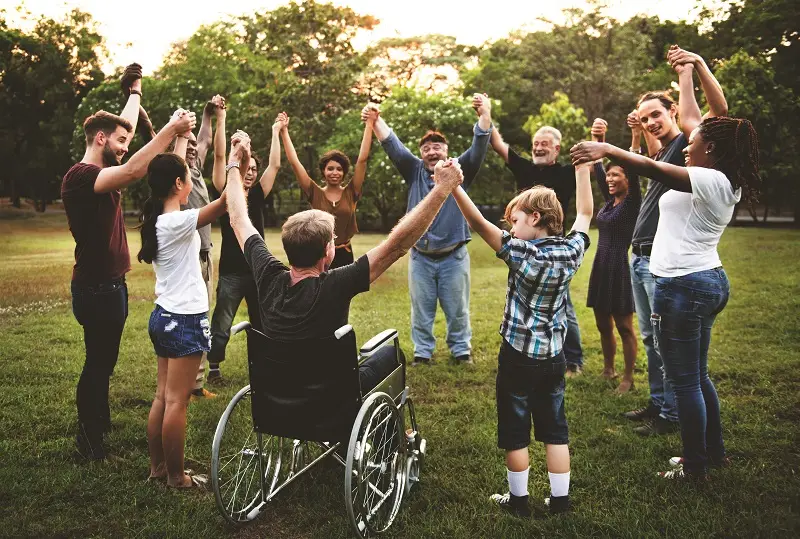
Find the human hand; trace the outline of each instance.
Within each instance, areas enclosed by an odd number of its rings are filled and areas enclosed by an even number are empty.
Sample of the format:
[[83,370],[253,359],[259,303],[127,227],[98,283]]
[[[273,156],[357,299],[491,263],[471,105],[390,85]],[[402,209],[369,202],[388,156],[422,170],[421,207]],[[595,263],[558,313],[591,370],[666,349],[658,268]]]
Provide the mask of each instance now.
[[479,116],[485,115],[489,115],[491,112],[491,101],[486,93],[481,94],[476,92],[473,96],[472,106],[475,110]]
[[179,108],[173,114],[169,122],[169,124],[177,135],[187,137],[189,132],[193,130],[196,124],[196,120],[195,113]]
[[607,156],[608,154],[609,145],[602,142],[581,142],[570,148],[570,154],[573,165],[577,166],[586,163],[592,163]]
[[600,118],[596,118],[593,123],[591,128],[591,132],[592,140],[599,142],[604,142],[608,124],[604,119]]
[[272,127],[273,132],[278,132],[285,128],[288,124],[288,117],[285,112],[280,112],[276,117],[275,121]]
[[638,111],[635,109],[629,113],[626,119],[626,122],[629,128],[635,133],[640,133],[643,131],[642,127],[641,122],[638,115]]
[[703,59],[699,55],[682,49],[676,45],[672,45],[669,50],[667,56],[667,61],[679,75],[687,70],[690,70],[696,68],[703,63]]
[[373,121],[377,121],[380,115],[380,109],[378,105],[374,103],[369,103],[362,108],[361,115],[361,120],[364,122]]
[[246,152],[249,160],[250,142],[249,134],[241,130],[237,130],[231,137],[231,149],[229,159],[229,163],[238,162],[241,164],[243,158]]
[[444,185],[451,192],[463,182],[463,173],[460,164],[456,158],[451,158],[443,161],[441,160],[434,166],[433,182],[438,185]]
[[121,87],[123,92],[126,96],[130,94],[132,89],[141,93],[142,66],[137,63],[132,63],[126,67],[120,80]]

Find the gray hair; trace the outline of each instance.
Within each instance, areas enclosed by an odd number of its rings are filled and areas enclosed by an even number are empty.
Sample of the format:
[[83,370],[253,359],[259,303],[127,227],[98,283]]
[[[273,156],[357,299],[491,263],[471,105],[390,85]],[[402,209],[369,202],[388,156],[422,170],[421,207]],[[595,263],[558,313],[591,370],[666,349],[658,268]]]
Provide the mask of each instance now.
[[560,145],[562,137],[561,132],[557,129],[551,126],[544,126],[539,128],[534,135],[534,138],[539,135],[551,135],[554,139],[556,145]]

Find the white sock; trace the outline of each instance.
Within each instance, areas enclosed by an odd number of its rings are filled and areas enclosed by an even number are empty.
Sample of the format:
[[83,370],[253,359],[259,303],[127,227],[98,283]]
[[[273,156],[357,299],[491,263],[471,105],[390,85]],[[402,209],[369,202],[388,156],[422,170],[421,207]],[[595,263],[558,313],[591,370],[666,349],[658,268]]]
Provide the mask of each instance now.
[[515,496],[528,496],[528,491],[527,487],[528,483],[529,467],[523,471],[515,472],[507,469],[507,474],[510,493]]
[[551,489],[551,497],[560,497],[569,495],[570,472],[562,473],[548,473]]

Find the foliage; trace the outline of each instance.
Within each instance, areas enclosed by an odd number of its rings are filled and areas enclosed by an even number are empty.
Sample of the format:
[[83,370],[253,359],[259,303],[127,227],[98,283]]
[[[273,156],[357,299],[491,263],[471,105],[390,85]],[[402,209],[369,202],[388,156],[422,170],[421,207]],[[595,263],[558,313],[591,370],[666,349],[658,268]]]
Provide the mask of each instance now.
[[586,116],[582,108],[573,106],[566,94],[558,91],[554,93],[552,102],[543,104],[536,116],[530,116],[523,127],[532,138],[538,129],[544,126],[550,126],[557,127],[562,134],[561,147],[562,151],[559,155],[559,160],[566,164],[569,163],[569,147],[589,137],[589,129]]

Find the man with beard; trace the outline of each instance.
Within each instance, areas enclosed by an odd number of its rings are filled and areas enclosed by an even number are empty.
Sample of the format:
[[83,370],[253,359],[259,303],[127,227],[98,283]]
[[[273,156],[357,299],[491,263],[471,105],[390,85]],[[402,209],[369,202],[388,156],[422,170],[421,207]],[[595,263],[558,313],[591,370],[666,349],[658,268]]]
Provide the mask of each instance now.
[[[505,142],[497,129],[493,131],[490,141],[492,147],[503,159],[515,178],[517,190],[521,191],[537,185],[543,185],[554,190],[566,217],[575,189],[575,168],[571,165],[562,165],[556,161],[561,148],[561,132],[552,126],[543,126],[533,135],[531,152],[532,160],[525,159],[518,154]],[[568,287],[565,301],[568,327],[563,346],[567,367],[566,377],[571,377],[582,373],[583,365],[583,355],[580,330]]]
[[[226,105],[223,96],[216,95],[205,105],[201,126],[197,138],[190,132],[186,153],[186,159],[193,185],[186,208],[200,209],[209,204],[210,199],[207,187],[202,175],[203,165],[212,141],[211,115],[215,116],[218,127],[224,122]],[[209,303],[212,297],[213,263],[211,252],[212,245],[211,238],[211,224],[198,229],[201,238],[200,257],[201,272],[207,288]],[[217,395],[204,388],[204,373],[208,363],[207,354],[203,352],[203,357],[200,365],[191,399],[213,398]]]
[[85,361],[77,389],[78,431],[76,441],[80,454],[91,461],[107,458],[102,436],[110,429],[110,413],[108,400],[109,380],[118,358],[120,341],[128,311],[128,297],[125,275],[130,269],[130,259],[121,206],[121,189],[145,176],[149,162],[157,155],[165,150],[176,136],[186,134],[195,124],[194,114],[182,111],[171,118],[169,122],[154,138],[123,165],[121,160],[127,152],[138,119],[141,97],[141,67],[135,64],[126,69],[123,83],[128,79],[130,96],[120,117],[102,110],[87,118],[83,125],[87,145],[83,159],[69,170],[63,178],[61,192],[70,230],[76,242],[71,288],[74,315],[83,328],[86,351]]

